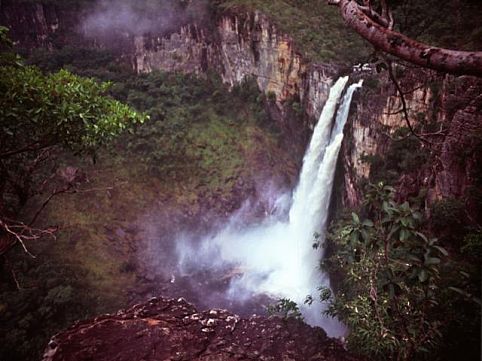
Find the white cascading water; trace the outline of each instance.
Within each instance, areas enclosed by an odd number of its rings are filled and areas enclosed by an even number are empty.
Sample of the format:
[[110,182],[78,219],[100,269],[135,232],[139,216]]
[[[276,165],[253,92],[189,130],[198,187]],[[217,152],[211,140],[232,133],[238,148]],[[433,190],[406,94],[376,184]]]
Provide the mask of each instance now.
[[323,306],[318,300],[310,306],[305,306],[304,301],[308,295],[312,295],[315,300],[320,286],[329,287],[329,280],[319,269],[319,263],[322,256],[322,247],[315,251],[313,247],[315,233],[319,234],[318,241],[322,244],[325,239],[325,231],[337,160],[343,137],[343,129],[347,119],[353,93],[362,83],[353,84],[348,89],[339,107],[334,124],[333,120],[337,106],[349,77],[341,77],[333,86],[315,129],[307,151],[304,157],[298,187],[294,190],[288,221],[282,221],[279,213],[267,219],[260,225],[240,228],[235,218],[220,232],[203,240],[195,246],[190,242],[180,239],[177,246],[181,271],[200,269],[223,269],[236,267],[238,276],[231,278],[231,285],[225,297],[239,301],[261,294],[266,294],[274,298],[288,298],[298,304],[306,321],[310,324],[323,327],[329,336],[336,337],[344,336],[346,328],[336,320],[322,316]]

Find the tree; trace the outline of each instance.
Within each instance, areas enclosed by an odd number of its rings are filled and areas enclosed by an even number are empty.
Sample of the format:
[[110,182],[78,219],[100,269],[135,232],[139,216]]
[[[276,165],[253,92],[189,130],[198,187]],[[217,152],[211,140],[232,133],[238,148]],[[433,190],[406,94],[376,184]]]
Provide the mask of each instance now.
[[367,355],[373,360],[392,360],[403,361],[414,360],[419,355],[428,351],[438,344],[442,337],[441,330],[446,316],[437,312],[442,289],[439,285],[439,274],[447,254],[446,250],[438,245],[437,240],[428,238],[421,230],[422,214],[407,202],[401,204],[395,201],[394,189],[381,183],[371,186],[365,197],[364,208],[360,214],[353,213],[351,218],[338,223],[330,237],[338,250],[327,262],[329,269],[341,273],[344,279],[338,290],[336,299],[331,302],[328,314],[340,317],[351,330],[347,340],[349,347],[357,352]]
[[[99,83],[92,79],[82,78],[63,70],[51,75],[45,75],[37,68],[24,66],[10,50],[10,44],[6,36],[6,28],[0,27],[0,49],[6,49],[0,56],[0,255],[6,252],[14,243],[19,242],[25,247],[24,241],[38,238],[52,230],[34,230],[30,221],[26,224],[16,220],[16,214],[26,203],[31,196],[39,192],[40,185],[48,182],[55,173],[55,155],[63,148],[78,154],[93,151],[101,144],[106,142],[135,123],[143,122],[146,117],[137,113],[132,109],[105,95],[110,85],[106,83]],[[65,173],[63,175],[67,182],[66,190],[71,187],[75,177],[75,172]],[[51,195],[62,193],[60,189],[55,189]],[[45,165],[51,163],[46,171],[39,171],[46,169]]]
[[435,47],[422,43],[393,30],[394,20],[386,0],[381,0],[376,4],[370,0],[363,0],[363,6],[354,0],[328,0],[328,4],[339,6],[342,16],[347,24],[378,49],[396,56],[411,63],[444,72],[462,75],[473,75],[482,77],[482,52],[462,51]]

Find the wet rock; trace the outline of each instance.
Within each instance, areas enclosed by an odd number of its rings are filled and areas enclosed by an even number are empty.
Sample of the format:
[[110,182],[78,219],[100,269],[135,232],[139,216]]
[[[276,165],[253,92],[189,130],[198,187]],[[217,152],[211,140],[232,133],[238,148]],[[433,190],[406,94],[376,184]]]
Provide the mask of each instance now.
[[199,312],[182,298],[176,300],[153,297],[149,301],[118,312],[114,315],[104,315],[88,321],[79,322],[67,330],[53,337],[46,348],[43,361],[67,361],[108,360],[125,361],[142,360],[146,361],[163,360],[197,360],[201,361],[246,360],[293,360],[356,361],[357,359],[346,352],[338,341],[328,338],[323,330],[311,327],[295,319],[266,318],[258,316],[244,319],[225,310],[218,309]]

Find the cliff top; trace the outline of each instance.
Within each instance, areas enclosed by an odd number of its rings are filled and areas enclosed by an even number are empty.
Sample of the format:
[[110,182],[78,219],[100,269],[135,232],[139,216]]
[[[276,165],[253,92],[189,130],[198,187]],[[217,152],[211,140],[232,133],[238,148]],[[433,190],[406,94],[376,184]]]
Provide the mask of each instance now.
[[144,360],[279,360],[296,360],[353,361],[358,360],[347,353],[338,341],[328,338],[322,329],[310,327],[299,320],[274,317],[267,318],[254,315],[246,320],[225,310],[216,309],[199,312],[192,305],[181,299],[153,298],[146,303],[134,306],[129,309],[120,311],[114,315],[105,315],[76,324],[69,329],[53,337],[46,349],[43,361],[55,361],[112,360],[121,361]]

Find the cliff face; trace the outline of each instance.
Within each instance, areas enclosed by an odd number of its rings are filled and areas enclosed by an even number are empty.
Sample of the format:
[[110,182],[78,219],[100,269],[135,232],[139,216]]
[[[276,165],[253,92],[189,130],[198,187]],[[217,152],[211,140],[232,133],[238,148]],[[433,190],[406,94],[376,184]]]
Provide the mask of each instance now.
[[22,48],[29,49],[39,47],[50,49],[54,48],[54,43],[64,43],[68,41],[74,41],[76,37],[74,31],[78,22],[78,15],[74,12],[64,10],[52,5],[26,2],[22,3],[14,1],[2,1],[0,4],[0,24],[9,27],[10,31],[9,36],[14,40],[16,45]]
[[109,35],[87,36],[82,25],[83,20],[89,13],[88,9],[76,12],[72,11],[68,12],[51,6],[36,4],[24,4],[19,7],[8,3],[1,5],[0,22],[12,28],[11,35],[20,47],[30,48],[37,47],[53,48],[55,44],[78,43],[114,50],[121,58],[130,63],[134,70],[140,73],[156,70],[175,71],[200,74],[209,71],[216,71],[225,82],[233,86],[250,77],[254,77],[260,89],[271,97],[275,97],[278,108],[283,116],[285,110],[283,103],[291,99],[302,102],[310,126],[319,114],[327,98],[329,89],[336,71],[332,66],[310,64],[296,49],[291,38],[287,35],[282,33],[263,15],[257,12],[251,13],[226,13],[214,17],[211,24],[192,24],[180,26],[178,30],[161,34],[133,35],[118,32]]
[[252,13],[223,14],[217,21],[213,29],[202,28],[196,25],[184,26],[179,31],[166,36],[157,36],[148,35],[134,37],[135,51],[133,58],[134,68],[139,72],[149,72],[156,69],[197,73],[213,70],[222,76],[223,81],[233,86],[250,77],[254,77],[261,91],[275,97],[279,108],[283,109],[282,105],[286,100],[293,99],[300,100],[305,107],[308,117],[312,119],[318,116],[325,101],[335,72],[335,68],[324,65],[314,65],[305,60],[296,50],[292,40],[288,35],[280,33],[263,14],[256,12]]
[[253,316],[247,320],[223,310],[212,310],[200,312],[182,299],[177,300],[160,298],[153,298],[148,302],[119,312],[115,315],[105,315],[75,325],[61,334],[54,336],[46,349],[43,360],[50,361],[115,360],[119,361],[144,360],[209,360],[213,361],[244,360],[267,360],[304,361],[308,360],[341,361],[356,361],[356,359],[345,351],[338,342],[328,338],[321,329],[311,327],[298,320]]
[[[398,175],[397,187],[402,197],[415,196],[421,188],[427,189],[427,200],[429,204],[443,198],[463,198],[471,188],[477,187],[480,158],[478,150],[480,146],[480,129],[482,129],[482,80],[472,77],[463,77],[443,76],[427,71],[402,69],[399,81],[405,95],[406,104],[411,124],[422,137],[419,148],[408,149],[409,152],[425,152],[429,155],[426,163],[403,174]],[[348,123],[347,137],[342,154],[343,158],[345,187],[344,194],[345,206],[355,206],[361,201],[360,183],[369,178],[372,166],[366,160],[372,156],[383,157],[389,149],[403,138],[396,134],[396,130],[407,125],[402,109],[401,99],[391,81],[384,75],[378,74],[377,84],[371,88],[369,84],[364,88]]]

